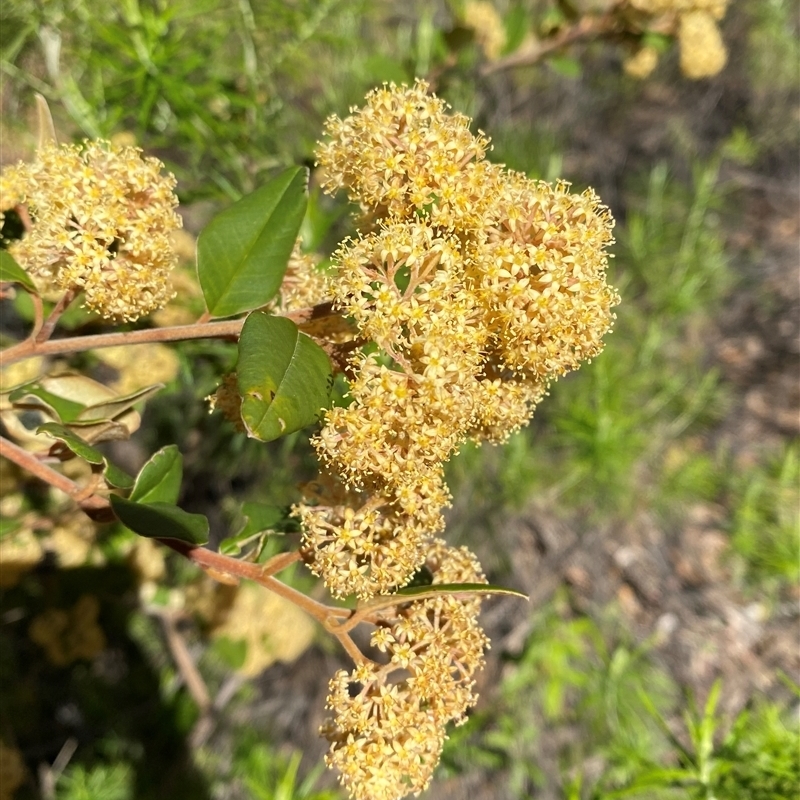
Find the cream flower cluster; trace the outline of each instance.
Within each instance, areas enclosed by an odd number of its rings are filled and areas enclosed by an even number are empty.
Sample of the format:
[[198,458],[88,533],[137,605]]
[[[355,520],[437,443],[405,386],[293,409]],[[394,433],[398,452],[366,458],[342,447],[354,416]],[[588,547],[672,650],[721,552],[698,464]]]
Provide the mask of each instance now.
[[[720,72],[726,64],[728,55],[717,23],[724,17],[730,0],[629,0],[630,6],[640,12],[662,20],[674,29],[679,41],[681,70],[686,77],[696,79],[710,77]],[[652,47],[645,46],[626,62],[625,68],[628,73],[638,78],[647,77],[657,64],[657,54]]]
[[302,241],[299,237],[294,244],[280,288],[279,296],[269,304],[268,309],[283,313],[315,306],[329,297],[327,282],[324,275],[317,267],[318,258],[313,255],[302,251]]
[[26,236],[10,245],[9,251],[23,268],[47,287],[83,291],[86,305],[105,317],[129,322],[163,306],[171,297],[167,277],[178,261],[169,236],[182,225],[176,210],[175,178],[161,173],[163,165],[155,158],[143,158],[139,149],[132,147],[116,147],[101,140],[78,145],[48,146],[39,151],[35,163],[21,163],[4,171],[0,180],[0,207],[4,212],[20,204],[26,205],[33,224]]
[[[339,670],[330,682],[328,705],[334,715],[321,729],[331,744],[326,763],[339,770],[342,782],[355,800],[393,800],[425,789],[438,762],[445,737],[445,725],[453,720],[457,725],[465,720],[465,712],[476,700],[473,675],[483,666],[483,652],[488,643],[477,622],[480,601],[441,596],[431,599],[402,603],[381,611],[370,643],[385,655],[386,664],[366,661],[351,672]],[[449,548],[442,540],[427,540],[425,567],[434,585],[444,583],[485,583],[484,577],[474,556],[465,548]]]
[[419,82],[412,87],[385,86],[369,94],[365,107],[343,120],[333,116],[327,123],[328,142],[320,145],[317,155],[328,191],[344,188],[363,210],[362,232],[335,252],[330,288],[336,308],[354,322],[361,338],[374,344],[350,359],[349,406],[330,408],[314,445],[331,478],[295,509],[303,524],[308,561],[335,595],[367,598],[405,584],[425,559],[424,539],[444,527],[441,513],[449,498],[441,466],[465,440],[501,442],[528,420],[550,382],[600,352],[618,297],[605,281],[606,249],[611,242],[612,219],[592,191],[571,195],[566,184],[551,186],[485,161],[488,139],[469,132],[469,119],[452,113]]

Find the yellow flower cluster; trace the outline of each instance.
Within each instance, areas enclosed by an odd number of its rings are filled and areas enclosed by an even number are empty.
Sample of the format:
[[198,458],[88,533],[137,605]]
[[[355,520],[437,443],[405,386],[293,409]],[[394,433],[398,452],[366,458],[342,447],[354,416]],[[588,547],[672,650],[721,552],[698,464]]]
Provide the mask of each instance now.
[[[720,72],[727,62],[727,52],[717,23],[724,17],[730,0],[629,0],[631,7],[643,13],[664,21],[677,35],[680,46],[680,67],[685,76],[692,79],[699,79],[712,76]],[[652,47],[645,46],[630,58],[625,65],[626,72],[638,78],[647,77],[656,66],[657,54]]]
[[91,595],[84,595],[79,599],[74,607],[68,611],[60,609],[50,609],[35,617],[31,624],[29,632],[30,638],[44,649],[48,659],[56,666],[66,666],[78,659],[93,659],[105,646],[105,637],[97,621],[99,613],[99,604],[97,598]]
[[176,211],[175,178],[161,173],[163,165],[155,158],[143,158],[137,147],[116,147],[100,140],[80,145],[48,146],[39,151],[37,160],[29,165],[21,163],[4,171],[0,180],[0,209],[5,211],[20,204],[26,205],[33,224],[26,236],[8,249],[21,266],[47,287],[83,291],[87,306],[109,319],[132,321],[164,305],[171,298],[167,277],[177,262],[170,236],[182,223]]
[[[396,800],[409,792],[418,793],[425,789],[438,762],[448,722],[462,723],[466,709],[476,701],[473,676],[483,665],[483,650],[489,643],[477,623],[480,601],[441,596],[431,599],[402,603],[380,612],[371,644],[385,655],[386,663],[364,662],[351,672],[338,671],[331,681],[327,705],[334,713],[321,730],[331,744],[326,763],[340,771],[340,779],[355,800]],[[428,540],[425,568],[431,574],[433,585],[444,583],[485,583],[484,577],[474,556],[465,548],[448,548],[442,540]]]
[[296,310],[312,307],[329,298],[329,292],[325,275],[316,266],[318,260],[312,254],[304,253],[301,248],[302,239],[298,238],[291,253],[282,282],[279,296],[269,304],[269,309],[285,313]]
[[314,443],[320,459],[335,478],[325,484],[332,493],[316,492],[297,507],[312,567],[337,597],[355,593],[364,599],[406,583],[425,558],[424,539],[443,527],[441,512],[449,497],[442,478],[442,464],[465,440],[501,442],[527,422],[550,382],[601,351],[602,337],[611,326],[617,295],[605,282],[606,248],[611,242],[612,219],[592,191],[570,195],[567,184],[550,185],[486,162],[487,137],[470,133],[466,117],[448,114],[444,102],[427,94],[427,85],[421,81],[410,87],[385,86],[368,95],[366,106],[343,121],[333,116],[326,125],[330,140],[317,151],[329,191],[345,188],[372,226],[336,251],[330,287],[336,308],[353,320],[361,336],[378,347],[355,355],[350,362],[350,406],[331,408]]

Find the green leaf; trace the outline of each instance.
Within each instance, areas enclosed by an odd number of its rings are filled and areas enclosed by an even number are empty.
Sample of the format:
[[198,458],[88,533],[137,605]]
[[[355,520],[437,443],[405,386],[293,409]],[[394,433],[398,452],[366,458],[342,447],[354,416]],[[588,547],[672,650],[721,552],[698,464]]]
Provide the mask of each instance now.
[[37,381],[18,388],[10,393],[9,398],[14,407],[31,410],[39,410],[63,422],[70,422],[85,408],[83,404],[60,396],[48,390]]
[[147,538],[163,538],[180,540],[196,546],[204,545],[208,541],[209,523],[204,515],[189,513],[172,504],[163,502],[139,503],[111,494],[110,499],[112,507],[116,515],[125,525],[136,533]]
[[108,483],[116,488],[127,489],[134,485],[134,480],[124,471],[109,461],[107,457],[70,429],[57,423],[45,423],[37,428],[37,433],[45,433],[62,442],[65,447],[76,456],[93,465],[104,464],[103,474]]
[[200,234],[197,244],[197,264],[199,281],[210,313],[216,317],[230,316],[265,305],[278,291],[305,212],[308,176],[306,168],[296,167],[287,170],[267,184],[216,216]]
[[237,366],[238,386],[242,399],[241,415],[249,435],[262,441],[270,441],[317,422],[323,410],[329,406],[332,380],[331,367],[327,355],[310,337],[300,332],[292,321],[282,317],[271,316],[263,312],[253,312],[244,323],[239,343],[239,358]]
[[502,55],[512,53],[520,46],[531,29],[531,21],[525,8],[520,5],[516,5],[509,11],[504,20],[504,25],[506,37],[506,41],[502,51]]
[[54,417],[64,424],[91,425],[120,417],[136,403],[145,399],[164,385],[158,384],[121,397],[108,387],[84,375],[69,373],[55,376],[46,376],[18,387],[9,393],[9,399],[15,407],[40,410]]
[[106,459],[105,464],[104,476],[107,483],[116,488],[123,489],[130,489],[134,484],[134,479],[124,471]]
[[98,465],[103,463],[105,459],[102,453],[87,443],[79,436],[64,426],[57,423],[46,423],[41,425],[37,429],[37,433],[45,433],[60,441],[75,455],[91,464]]
[[31,278],[17,263],[11,255],[5,250],[0,250],[0,283],[17,283],[21,285],[30,292],[36,294],[37,290]]
[[132,433],[138,429],[141,419],[138,413],[134,410],[130,410],[115,420],[104,420],[84,422],[73,421],[67,426],[78,433],[86,441],[91,444],[97,444],[109,441],[123,441],[129,439]]
[[182,477],[182,457],[176,445],[168,445],[155,453],[143,467],[137,476],[134,487],[129,499],[134,502],[145,503],[160,502],[174,504],[178,500]]
[[239,532],[232,536],[224,539],[220,542],[219,551],[225,555],[237,555],[241,552],[242,546],[259,537],[263,532],[274,529],[287,518],[287,511],[285,507],[280,507],[254,502],[249,502],[242,505],[242,514],[245,519],[245,523]]
[[398,590],[395,594],[376,597],[358,606],[360,610],[365,609],[376,610],[405,602],[425,600],[441,596],[452,596],[461,594],[476,595],[483,595],[498,594],[515,596],[527,600],[528,596],[519,591],[495,585],[479,583],[444,583],[440,584],[415,586],[408,586]]

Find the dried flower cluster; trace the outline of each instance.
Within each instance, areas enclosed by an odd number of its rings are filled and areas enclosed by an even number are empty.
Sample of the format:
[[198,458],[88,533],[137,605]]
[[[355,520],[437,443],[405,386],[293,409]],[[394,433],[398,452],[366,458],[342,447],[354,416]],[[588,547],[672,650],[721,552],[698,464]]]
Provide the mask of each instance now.
[[[699,79],[712,76],[720,72],[727,62],[727,52],[717,23],[723,18],[730,0],[628,0],[632,8],[649,16],[659,23],[660,28],[671,31],[678,37],[680,48],[680,67],[685,76],[692,79]],[[626,62],[625,68],[628,73],[637,78],[646,78],[655,67],[658,59],[657,52],[651,46],[645,45]]]
[[[426,569],[436,583],[485,581],[473,556],[432,537],[444,527],[442,511],[450,503],[442,465],[466,440],[501,442],[527,422],[552,381],[600,352],[618,297],[604,279],[613,221],[591,189],[575,196],[564,183],[551,186],[486,161],[487,138],[470,132],[468,118],[453,113],[419,81],[412,88],[388,85],[369,94],[366,105],[346,119],[330,117],[317,156],[328,192],[344,188],[363,211],[358,237],[345,241],[334,255],[329,287],[335,308],[355,325],[358,339],[371,343],[351,357],[347,370],[350,404],[330,409],[314,445],[325,470],[293,511],[302,523],[305,559],[336,596],[357,595],[361,600],[392,592]],[[446,722],[460,720],[473,701],[472,676],[481,665],[486,639],[477,622],[478,600],[454,596],[397,605],[379,614],[372,644],[389,657],[389,664],[364,663],[333,678],[328,704],[335,714],[322,730],[332,744],[328,758],[355,799],[393,800],[426,787],[444,741]]]
[[[489,644],[477,621],[480,601],[441,596],[432,599],[403,603],[380,612],[371,644],[389,658],[385,665],[367,661],[349,673],[342,669],[331,679],[328,706],[336,714],[322,728],[331,745],[327,763],[340,771],[341,779],[355,800],[393,800],[425,789],[438,762],[448,721],[465,722],[465,710],[475,702],[473,674],[483,666],[483,649]],[[442,540],[428,540],[426,567],[433,584],[486,582],[476,560],[468,550],[449,548]]]
[[143,158],[137,147],[117,147],[98,140],[80,145],[48,146],[40,150],[35,163],[22,163],[4,170],[0,179],[0,210],[5,211],[24,204],[33,224],[25,237],[11,244],[9,250],[22,267],[47,288],[84,291],[86,305],[107,318],[132,321],[164,305],[171,298],[167,277],[177,262],[169,235],[181,226],[181,219],[175,211],[178,202],[174,192],[175,178],[161,173],[163,165],[155,158]]

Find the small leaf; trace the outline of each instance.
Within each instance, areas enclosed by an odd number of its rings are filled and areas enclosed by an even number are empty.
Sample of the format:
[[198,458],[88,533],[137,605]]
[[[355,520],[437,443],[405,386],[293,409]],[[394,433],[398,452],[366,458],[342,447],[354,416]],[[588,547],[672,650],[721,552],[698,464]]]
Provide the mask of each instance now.
[[239,391],[242,397],[241,415],[249,435],[262,441],[270,441],[315,423],[330,402],[331,368],[327,355],[311,338],[300,332],[292,321],[282,317],[271,316],[263,312],[253,312],[244,323],[239,343],[239,357],[237,369]]
[[521,5],[515,5],[505,17],[504,24],[506,40],[501,54],[505,55],[513,52],[521,45],[532,26],[528,13]]
[[197,244],[197,264],[199,281],[210,313],[216,317],[230,316],[265,305],[278,291],[305,212],[308,175],[304,168],[297,167],[287,170],[267,184],[216,216],[200,234]]
[[240,532],[242,534],[251,535],[269,530],[274,530],[280,532],[297,532],[297,521],[289,517],[290,508],[286,506],[276,506],[263,503],[250,501],[243,504],[241,511],[243,516],[248,520]]
[[106,480],[113,487],[127,489],[134,485],[133,478],[121,469],[109,461],[107,457],[70,429],[57,423],[46,423],[38,427],[37,433],[45,433],[59,440],[73,454],[93,465],[103,464],[104,468],[103,472]]
[[85,422],[73,421],[69,423],[68,427],[77,432],[83,439],[92,444],[97,444],[109,441],[125,441],[139,428],[141,421],[140,415],[135,410],[131,410],[114,420],[89,421]]
[[111,495],[110,499],[113,510],[122,523],[136,533],[147,538],[163,538],[180,540],[196,546],[204,545],[208,541],[209,523],[204,515],[189,513],[172,504],[160,502],[148,503],[139,503],[128,500],[116,495]]
[[45,433],[60,441],[75,455],[91,464],[97,465],[103,463],[105,459],[102,453],[90,445],[78,435],[64,426],[57,423],[46,423],[37,427],[37,433]]
[[454,596],[462,594],[475,595],[486,595],[497,594],[515,596],[527,600],[528,596],[519,591],[495,585],[479,583],[444,583],[439,584],[416,586],[408,586],[398,590],[396,594],[376,597],[359,606],[359,610],[364,609],[376,610],[405,602],[418,601],[443,596]]
[[29,410],[38,410],[62,422],[70,422],[84,408],[82,404],[59,396],[47,390],[40,383],[32,383],[18,388],[10,393],[9,398],[14,408]]
[[115,393],[106,386],[83,375],[70,373],[56,376],[46,376],[17,388],[9,394],[9,399],[16,407],[41,410],[57,418],[59,422],[70,423],[77,419],[87,407],[117,399]]
[[154,454],[139,472],[132,492],[130,496],[131,501],[142,503],[162,502],[174,504],[178,500],[182,477],[182,457],[176,445],[168,445]]
[[21,285],[30,292],[36,294],[37,290],[30,276],[20,267],[12,256],[5,250],[0,250],[0,283],[17,283]]
[[134,479],[120,468],[106,459],[105,462],[104,478],[109,485],[115,488],[122,489],[129,489],[134,486]]

